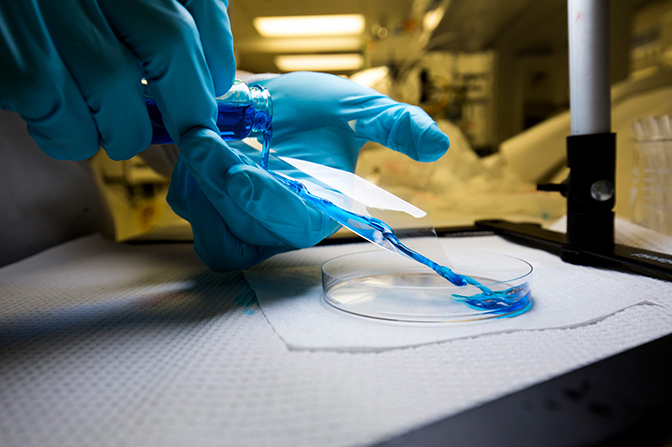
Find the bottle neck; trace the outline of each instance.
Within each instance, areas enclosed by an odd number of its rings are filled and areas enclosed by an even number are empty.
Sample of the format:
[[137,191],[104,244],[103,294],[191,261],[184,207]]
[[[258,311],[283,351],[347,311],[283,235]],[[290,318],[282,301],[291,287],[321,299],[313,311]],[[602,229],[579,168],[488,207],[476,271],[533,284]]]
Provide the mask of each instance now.
[[273,112],[273,108],[271,96],[267,89],[258,85],[250,86],[250,90],[253,106],[255,110],[255,115],[252,130],[254,132],[263,132],[271,128]]

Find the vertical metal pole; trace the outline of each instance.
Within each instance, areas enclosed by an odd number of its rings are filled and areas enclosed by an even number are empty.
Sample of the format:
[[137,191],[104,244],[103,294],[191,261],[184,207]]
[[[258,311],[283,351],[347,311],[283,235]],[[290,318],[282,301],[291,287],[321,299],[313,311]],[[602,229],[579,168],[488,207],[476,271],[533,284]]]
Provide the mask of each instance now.
[[610,59],[609,0],[568,0],[568,20],[569,42],[571,133],[575,135],[581,135],[611,132]]
[[615,134],[611,133],[610,34],[609,0],[568,0],[568,22],[569,42],[571,135],[567,139],[568,162],[570,173],[567,191],[567,241],[570,246],[563,249],[562,258],[566,261],[579,264],[590,262],[572,247],[597,250],[606,253],[613,249],[614,238],[615,164]]

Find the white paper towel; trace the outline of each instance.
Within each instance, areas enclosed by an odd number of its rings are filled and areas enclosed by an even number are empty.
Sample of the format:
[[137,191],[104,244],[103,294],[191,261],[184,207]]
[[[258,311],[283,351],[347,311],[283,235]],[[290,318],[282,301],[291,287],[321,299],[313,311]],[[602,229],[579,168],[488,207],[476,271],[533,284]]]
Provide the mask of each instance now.
[[[635,224],[617,216],[615,220],[615,243],[667,254],[672,254],[672,237]],[[669,286],[669,282],[634,274],[626,275],[610,270],[594,270],[598,274],[617,280],[625,280],[643,290],[647,290],[649,294],[656,297],[649,300],[654,303],[668,307],[672,307],[672,291]],[[566,215],[551,226],[551,230],[565,233],[567,220]]]
[[[632,306],[599,322],[573,328],[503,333],[379,352],[351,352],[288,350],[263,316],[243,276],[237,272],[221,274],[208,271],[188,244],[129,246],[86,237],[0,269],[0,445],[9,447],[176,446],[218,447],[223,445],[246,446],[336,447],[368,445],[468,409],[668,334],[672,329],[672,308],[646,305]],[[330,252],[344,253],[352,249],[371,250],[370,243],[359,246],[318,248],[287,253],[265,262],[259,269],[273,269],[280,265],[302,267],[318,264]],[[545,264],[554,257],[542,253],[536,261]]]
[[[245,272],[245,276],[257,295],[262,310],[277,333],[291,349],[362,350],[378,350],[418,345],[491,333],[576,326],[596,321],[632,305],[656,299],[662,291],[658,288],[642,288],[640,282],[628,282],[600,274],[594,269],[565,264],[557,257],[541,251],[513,244],[495,236],[446,239],[439,240],[450,259],[450,249],[477,249],[506,254],[524,259],[533,265],[532,294],[535,304],[530,311],[520,316],[459,325],[452,323],[438,325],[385,322],[350,315],[334,309],[323,302],[320,265],[325,261],[341,254],[371,249],[371,244],[354,244],[347,246],[320,247],[278,257],[269,263]],[[668,293],[672,293],[672,285],[660,282]],[[623,279],[629,276],[621,274]]]

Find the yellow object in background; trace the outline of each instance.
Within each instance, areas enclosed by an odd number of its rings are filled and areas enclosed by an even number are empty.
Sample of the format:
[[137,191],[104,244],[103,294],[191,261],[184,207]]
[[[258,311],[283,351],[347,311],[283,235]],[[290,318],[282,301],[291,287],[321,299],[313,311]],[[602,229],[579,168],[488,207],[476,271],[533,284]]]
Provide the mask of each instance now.
[[114,161],[109,158],[104,151],[100,151],[91,160],[91,165],[96,177],[98,185],[107,201],[114,219],[117,241],[124,241],[164,227],[189,226],[189,224],[174,213],[167,203],[166,198],[170,179],[158,174],[153,170],[138,156],[128,160]]

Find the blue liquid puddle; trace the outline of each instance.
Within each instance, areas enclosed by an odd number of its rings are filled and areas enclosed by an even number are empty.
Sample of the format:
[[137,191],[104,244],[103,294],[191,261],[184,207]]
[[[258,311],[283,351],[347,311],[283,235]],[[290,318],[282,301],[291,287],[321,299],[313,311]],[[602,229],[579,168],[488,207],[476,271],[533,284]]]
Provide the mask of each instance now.
[[514,317],[521,314],[532,308],[531,290],[528,282],[500,291],[494,291],[471,277],[459,274],[450,269],[435,262],[407,247],[398,239],[389,225],[379,219],[368,216],[363,216],[339,207],[330,201],[314,195],[300,182],[281,175],[268,169],[268,161],[273,130],[269,127],[267,131],[263,133],[263,145],[261,161],[261,167],[299,196],[309,201],[333,219],[368,240],[382,247],[389,245],[402,254],[420,263],[429,267],[452,284],[461,287],[471,285],[476,287],[482,292],[469,296],[452,294],[453,298],[473,309],[486,313],[492,318]]

